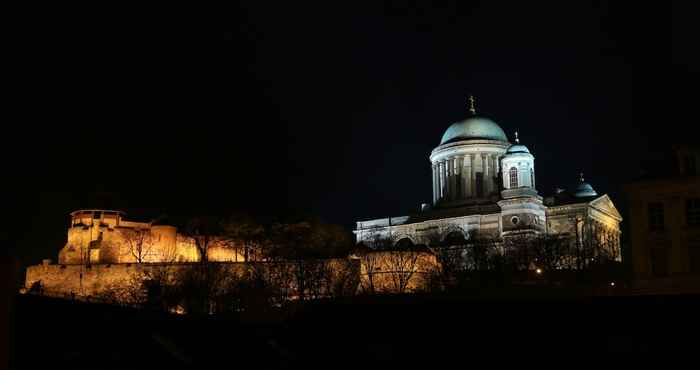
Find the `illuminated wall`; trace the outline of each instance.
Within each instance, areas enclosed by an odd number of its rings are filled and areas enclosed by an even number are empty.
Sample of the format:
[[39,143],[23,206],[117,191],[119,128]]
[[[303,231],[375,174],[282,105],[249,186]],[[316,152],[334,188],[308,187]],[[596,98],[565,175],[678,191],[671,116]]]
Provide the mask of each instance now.
[[[140,261],[145,263],[190,262],[199,261],[200,257],[196,245],[192,239],[177,233],[177,229],[173,226],[129,221],[123,219],[123,214],[115,211],[89,210],[73,212],[72,216],[71,225],[68,230],[66,245],[60,250],[58,260],[59,264],[99,264],[136,263]],[[221,241],[214,241],[209,249],[209,260],[227,262],[243,261],[243,257],[236,248],[232,248]],[[142,232],[146,233],[141,243],[134,243],[134,237]]]

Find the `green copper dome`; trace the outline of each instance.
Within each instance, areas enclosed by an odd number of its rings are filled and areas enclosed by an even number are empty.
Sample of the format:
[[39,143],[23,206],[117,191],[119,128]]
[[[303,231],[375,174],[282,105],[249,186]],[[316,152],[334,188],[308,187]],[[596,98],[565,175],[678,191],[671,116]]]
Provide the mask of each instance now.
[[487,118],[475,116],[460,122],[454,123],[447,129],[443,136],[440,144],[462,140],[479,139],[495,140],[499,141],[508,142],[506,135],[499,125]]
[[597,196],[597,193],[590,184],[583,182],[578,185],[578,186],[575,190],[573,195],[578,198],[582,197],[586,197]]
[[515,144],[511,146],[510,146],[507,151],[507,154],[524,153],[530,153],[527,147],[523,145],[519,144]]

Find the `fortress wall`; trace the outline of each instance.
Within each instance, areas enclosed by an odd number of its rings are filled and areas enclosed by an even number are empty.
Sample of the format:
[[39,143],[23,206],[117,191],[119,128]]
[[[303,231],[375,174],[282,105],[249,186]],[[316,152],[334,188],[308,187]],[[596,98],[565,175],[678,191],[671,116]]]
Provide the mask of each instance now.
[[35,265],[27,268],[25,286],[28,290],[35,282],[40,281],[42,287],[47,295],[68,295],[72,292],[79,296],[97,295],[112,286],[129,283],[133,279],[143,276],[145,270],[154,269],[159,265],[119,264],[93,265],[89,267],[84,265]]
[[[72,292],[77,296],[97,296],[110,289],[128,286],[132,286],[142,280],[149,274],[154,274],[165,269],[170,272],[176,273],[184,269],[191,268],[197,265],[189,264],[102,264],[93,266],[77,265],[37,265],[28,267],[26,273],[25,288],[30,289],[35,282],[40,281],[44,294],[56,296],[69,296]],[[222,268],[228,272],[239,274],[246,269],[245,263],[222,264]]]
[[[33,284],[40,281],[44,294],[51,296],[70,296],[72,292],[78,297],[96,297],[110,290],[133,286],[143,280],[146,275],[160,273],[165,269],[172,273],[171,277],[176,276],[178,272],[199,266],[198,264],[155,264],[102,264],[89,266],[81,265],[54,265],[48,264],[29,266],[26,271],[25,288],[29,290]],[[221,278],[239,276],[250,270],[253,264],[247,263],[217,263],[218,273],[222,273]],[[256,268],[261,268],[268,273],[275,271],[279,271],[279,267],[288,266],[290,272],[296,267],[295,263],[263,263],[255,263]],[[330,265],[336,272],[333,278],[340,278],[340,268],[347,265],[347,259],[330,260]],[[359,273],[359,265],[355,273]],[[290,284],[289,289],[295,289]]]

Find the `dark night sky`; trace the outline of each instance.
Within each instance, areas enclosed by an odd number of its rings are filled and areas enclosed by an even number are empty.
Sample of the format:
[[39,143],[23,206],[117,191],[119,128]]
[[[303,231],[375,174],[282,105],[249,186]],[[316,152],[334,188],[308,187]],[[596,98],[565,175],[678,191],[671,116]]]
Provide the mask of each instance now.
[[638,175],[641,158],[651,156],[670,141],[693,141],[690,114],[697,92],[682,92],[698,80],[698,59],[685,10],[665,7],[631,8],[625,3],[533,6],[490,2],[461,2],[439,9],[394,4],[351,8],[262,5],[253,2],[222,11],[218,20],[137,26],[123,20],[101,22],[37,21],[18,31],[17,76],[21,81],[12,97],[21,113],[5,122],[5,158],[11,170],[3,185],[8,205],[5,241],[26,264],[56,255],[65,240],[67,213],[79,207],[104,206],[104,198],[136,215],[151,216],[166,212],[174,221],[198,214],[225,214],[239,209],[267,219],[307,213],[350,228],[355,220],[404,214],[431,200],[429,153],[450,123],[466,117],[466,95],[476,94],[478,111],[493,118],[510,136],[516,129],[535,156],[539,191],[547,196],[555,186],[570,187],[580,170],[600,193],[608,193],[624,208],[620,185]]

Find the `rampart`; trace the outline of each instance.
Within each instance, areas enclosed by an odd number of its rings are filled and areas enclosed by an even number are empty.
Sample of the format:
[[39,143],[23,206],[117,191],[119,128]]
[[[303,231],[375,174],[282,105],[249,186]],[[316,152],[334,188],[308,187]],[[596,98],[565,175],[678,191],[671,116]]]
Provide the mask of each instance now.
[[[298,286],[301,274],[304,280],[305,289],[315,295],[326,295],[325,290],[345,284],[353,285],[352,292],[367,292],[368,283],[372,292],[405,292],[425,289],[427,282],[425,278],[436,262],[434,255],[423,253],[413,256],[409,253],[393,252],[372,252],[360,258],[340,258],[336,259],[277,262],[210,262],[217,269],[217,280],[231,279],[255,272],[263,274],[270,284],[289,292],[289,296],[298,295]],[[26,272],[25,287],[27,291],[51,296],[80,298],[97,297],[116,289],[139,286],[144,280],[167,273],[170,279],[175,279],[183,273],[202,265],[198,263],[134,263],[82,265],[52,264],[46,259],[43,264],[28,267]],[[298,273],[301,266],[303,274]]]

